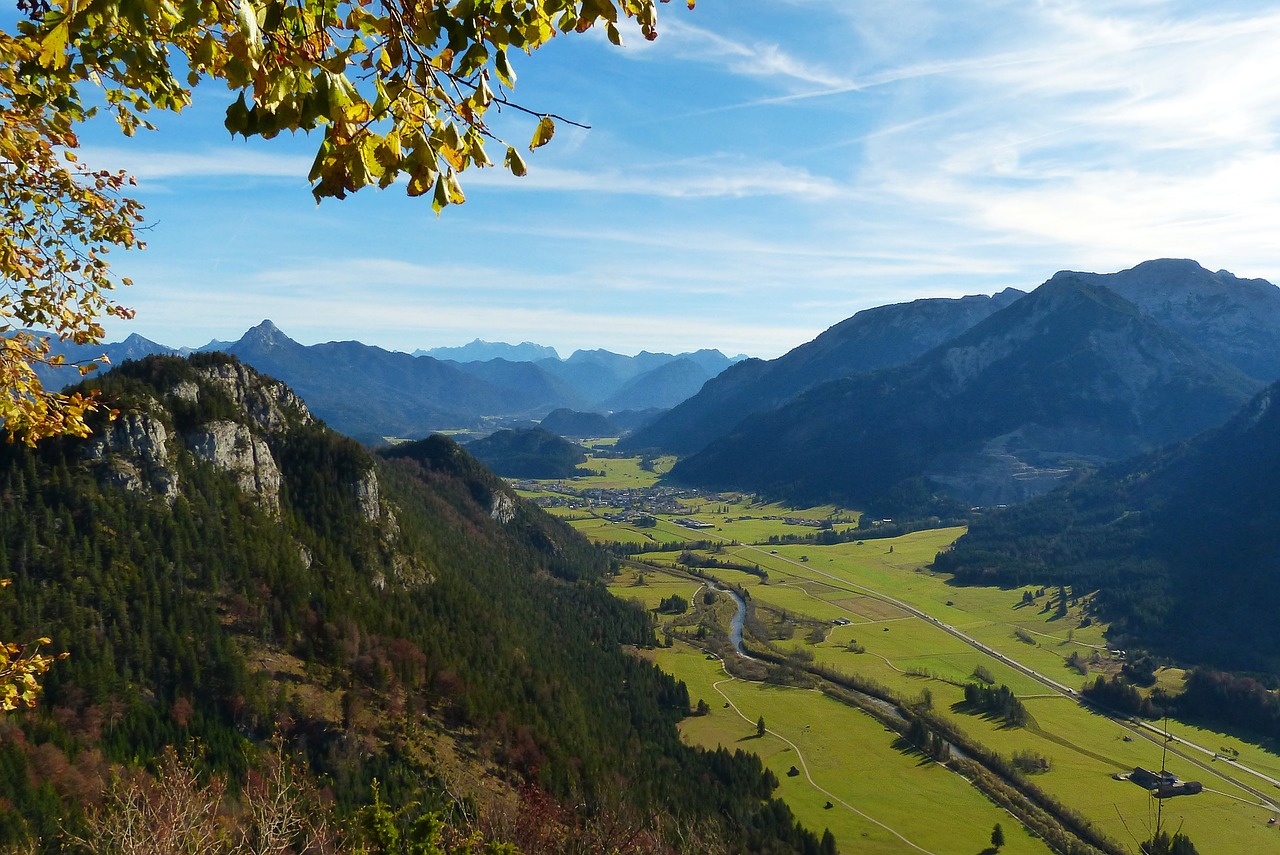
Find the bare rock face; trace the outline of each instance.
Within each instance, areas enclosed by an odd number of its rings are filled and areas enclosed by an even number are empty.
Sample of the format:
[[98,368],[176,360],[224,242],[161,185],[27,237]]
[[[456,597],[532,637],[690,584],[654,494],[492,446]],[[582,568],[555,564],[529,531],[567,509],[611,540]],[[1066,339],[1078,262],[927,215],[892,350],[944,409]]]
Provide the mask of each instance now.
[[102,473],[105,480],[129,490],[138,491],[150,489],[172,502],[178,493],[178,475],[171,467],[168,429],[161,420],[144,412],[124,413],[107,427],[106,431],[92,438],[85,452],[87,458],[102,461]]
[[189,381],[181,381],[168,392],[169,396],[185,402],[193,404],[198,403],[199,399],[199,387],[196,383]]
[[357,500],[362,516],[370,522],[376,522],[382,515],[379,484],[374,470],[369,468],[354,485]]
[[257,496],[263,508],[273,513],[278,512],[281,475],[267,444],[263,439],[253,434],[248,427],[229,420],[214,420],[201,426],[186,437],[187,444],[193,455],[234,476],[240,489]]
[[[287,429],[292,426],[312,424],[315,420],[302,400],[282,383],[276,381],[268,382],[243,364],[233,362],[199,368],[198,373],[223,392],[263,430],[270,433]],[[181,396],[185,391],[180,383],[170,394]]]
[[509,494],[499,491],[492,494],[490,498],[490,517],[499,523],[505,525],[511,522],[515,515],[515,504]]

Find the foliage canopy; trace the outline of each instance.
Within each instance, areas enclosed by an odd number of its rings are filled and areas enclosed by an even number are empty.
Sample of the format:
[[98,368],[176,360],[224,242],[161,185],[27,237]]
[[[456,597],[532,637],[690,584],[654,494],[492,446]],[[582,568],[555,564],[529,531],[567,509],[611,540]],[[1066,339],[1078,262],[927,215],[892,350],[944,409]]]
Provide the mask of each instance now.
[[150,110],[179,111],[189,104],[194,85],[219,78],[237,95],[226,111],[225,127],[233,134],[271,138],[283,131],[322,131],[309,177],[316,200],[343,196],[371,185],[385,188],[402,179],[409,196],[429,196],[435,211],[466,201],[458,175],[469,168],[495,165],[490,151],[517,177],[527,172],[520,150],[496,137],[485,117],[505,107],[537,117],[530,151],[552,140],[557,117],[534,112],[510,99],[516,78],[511,55],[531,52],[558,35],[603,26],[611,43],[622,44],[621,24],[630,19],[647,40],[657,37],[656,0],[18,0],[25,17],[12,32],[0,32],[0,208],[5,216],[0,245],[0,416],[9,434],[33,442],[50,435],[87,433],[83,415],[97,405],[92,396],[55,394],[42,389],[32,366],[60,362],[33,326],[82,345],[102,340],[102,317],[132,315],[109,297],[117,283],[104,259],[110,249],[138,247],[139,203],[122,194],[132,181],[125,173],[93,170],[75,160],[76,125],[93,115],[102,97],[127,136],[148,125]]

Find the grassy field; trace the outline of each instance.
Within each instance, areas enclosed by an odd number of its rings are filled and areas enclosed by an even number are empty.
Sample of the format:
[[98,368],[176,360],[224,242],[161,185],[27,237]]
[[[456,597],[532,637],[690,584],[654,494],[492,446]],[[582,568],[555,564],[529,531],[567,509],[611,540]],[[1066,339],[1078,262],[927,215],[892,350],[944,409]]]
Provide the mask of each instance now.
[[[808,651],[816,661],[878,682],[909,698],[928,688],[938,709],[978,741],[1008,756],[1020,751],[1047,759],[1051,771],[1034,776],[1035,783],[1054,797],[1080,811],[1116,841],[1131,845],[1135,837],[1145,838],[1154,824],[1154,803],[1143,789],[1112,777],[1135,767],[1160,768],[1162,746],[1049,690],[1034,679],[889,602],[865,594],[870,586],[960,627],[993,647],[1069,685],[1081,685],[1086,677],[1065,665],[1067,651],[1103,648],[1100,626],[1079,628],[1078,606],[1065,618],[1022,604],[1022,590],[958,588],[942,577],[918,571],[921,558],[954,533],[921,532],[888,542],[820,548],[738,551],[737,559],[754,558],[771,573],[767,584],[744,572],[712,570],[714,576],[747,587],[757,605],[785,610],[798,620],[848,618],[852,624],[828,629],[822,642],[813,643],[802,628],[781,646]],[[1174,755],[1168,767],[1184,779],[1203,781],[1206,792],[1166,802],[1166,821],[1179,824],[1205,855],[1260,851],[1280,845],[1280,833],[1267,822],[1275,814],[1247,792]],[[748,718],[778,716],[780,737],[807,726],[806,738],[842,739],[841,734],[859,734],[842,742],[864,759],[875,741],[846,722],[845,716],[868,717],[834,702],[801,689],[757,688],[754,693],[732,683],[719,686]],[[964,711],[962,687],[979,664],[1023,698],[1033,722],[1027,728],[1016,728]],[[1219,734],[1177,727],[1173,730],[1204,744],[1238,747],[1243,762],[1255,759],[1263,772],[1280,765],[1280,758]],[[830,819],[834,808],[804,820],[814,826],[823,821],[846,847],[854,839],[866,847],[844,851],[875,851],[877,838],[860,817],[847,827]],[[690,720],[685,732],[701,745],[728,736],[705,722]],[[687,662],[706,660],[687,654],[677,674],[699,695]],[[893,828],[898,827],[866,806],[855,793],[845,800]],[[848,791],[815,773],[817,786],[843,796]],[[822,748],[823,756],[842,769],[852,759]],[[780,749],[764,757],[774,769],[786,759]],[[966,807],[962,811],[974,828],[986,821]],[[657,658],[661,667],[675,669],[665,651]],[[1035,643],[1027,643],[1014,634],[1021,627]],[[913,839],[932,851],[950,851]],[[894,774],[875,766],[877,776]],[[785,779],[791,791],[801,782]]]
[[[683,736],[692,743],[710,747],[744,748],[758,754],[782,782],[778,791],[805,825],[818,831],[829,827],[843,852],[870,855],[925,851],[941,855],[975,855],[989,845],[991,830],[999,822],[1006,832],[1006,853],[1049,853],[1049,849],[959,776],[925,758],[873,718],[812,691],[776,687],[734,679],[725,674],[719,661],[679,642],[673,648],[656,651],[652,656],[659,666],[686,682],[693,698],[707,699],[711,713],[682,722]],[[768,730],[764,738],[756,738],[756,721],[763,716]]]
[[[940,624],[955,627],[993,650],[1077,690],[1097,674],[1118,670],[1103,638],[1106,627],[1085,619],[1086,596],[1059,615],[1056,589],[961,587],[927,567],[964,529],[946,529],[826,546],[769,542],[790,535],[814,533],[815,527],[786,522],[785,518],[834,519],[837,531],[856,523],[856,514],[832,507],[797,509],[758,503],[749,496],[684,500],[682,514],[713,524],[715,529],[693,531],[660,516],[656,528],[638,529],[587,516],[602,509],[565,513],[591,539],[640,544],[719,539],[725,546],[711,557],[767,570],[769,580],[731,569],[709,569],[714,578],[746,588],[766,626],[782,650],[795,650],[840,671],[874,680],[904,697],[918,697],[928,688],[936,710],[984,745],[1009,757],[1018,752],[1047,759],[1050,770],[1032,777],[1036,786],[1082,813],[1109,836],[1135,851],[1154,825],[1155,803],[1141,787],[1112,777],[1135,767],[1160,768],[1162,745],[1130,727],[1090,711],[1013,667],[947,633]],[[680,643],[652,654],[658,665],[688,683],[692,699],[706,699],[712,714],[688,719],[681,726],[689,742],[744,748],[758,753],[782,781],[780,792],[809,828],[831,828],[844,852],[980,853],[988,844],[992,824],[1001,821],[1009,841],[1003,852],[1046,852],[1044,845],[962,779],[896,742],[896,736],[866,714],[805,689],[770,686],[728,678],[718,661]],[[1165,800],[1165,827],[1184,830],[1204,855],[1280,851],[1280,830],[1268,823],[1278,812],[1213,772],[1231,765],[1204,757],[1202,766],[1171,753],[1167,766],[1182,778],[1204,782],[1203,794]],[[1032,719],[1026,728],[1012,728],[963,708],[963,685],[980,665],[1021,697]],[[1203,745],[1238,750],[1240,762],[1280,779],[1280,756],[1235,737],[1173,722],[1171,732]],[[641,587],[627,574],[613,591],[651,609],[673,592],[692,600],[698,582],[651,571]],[[609,462],[606,478],[574,481],[574,487],[641,484],[651,475],[632,462],[595,459],[588,466]],[[645,561],[672,566],[680,553],[646,553]],[[1160,672],[1161,685],[1177,690],[1177,672]],[[763,714],[770,733],[755,739],[754,722]],[[1088,676],[1067,661],[1075,652]],[[1236,770],[1233,775],[1280,795]],[[929,616],[915,616],[894,600]]]

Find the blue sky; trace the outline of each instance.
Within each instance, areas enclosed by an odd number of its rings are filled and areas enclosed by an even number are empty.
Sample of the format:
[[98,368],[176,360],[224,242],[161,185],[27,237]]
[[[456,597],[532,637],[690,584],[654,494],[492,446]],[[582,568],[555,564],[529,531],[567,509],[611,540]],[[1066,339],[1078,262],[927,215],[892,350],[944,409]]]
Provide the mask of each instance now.
[[[135,172],[149,223],[146,252],[114,255],[115,268],[137,283],[121,294],[138,318],[108,327],[112,340],[134,332],[173,346],[236,338],[264,317],[304,344],[346,338],[406,351],[472,340],[537,341],[567,354],[577,348],[678,351],[708,347],[766,357],[779,355],[864,307],[924,297],[1032,288],[1060,269],[1112,272],[1154,257],[1192,257],[1211,269],[1280,281],[1280,64],[1275,57],[1280,8],[1263,2],[946,2],[930,0],[701,0],[692,12],[678,2],[661,8],[659,40],[648,44],[635,32],[619,50],[597,33],[559,38],[532,57],[518,57],[517,102],[589,124],[590,131],[562,125],[551,144],[528,157],[529,176],[518,180],[495,169],[463,175],[468,202],[437,215],[397,187],[314,204],[305,178],[318,138],[232,141],[221,125],[229,95],[221,83],[200,86],[192,109],[129,141],[104,124],[82,135],[87,160]],[[498,129],[522,146],[532,133],[532,122],[508,111]]]

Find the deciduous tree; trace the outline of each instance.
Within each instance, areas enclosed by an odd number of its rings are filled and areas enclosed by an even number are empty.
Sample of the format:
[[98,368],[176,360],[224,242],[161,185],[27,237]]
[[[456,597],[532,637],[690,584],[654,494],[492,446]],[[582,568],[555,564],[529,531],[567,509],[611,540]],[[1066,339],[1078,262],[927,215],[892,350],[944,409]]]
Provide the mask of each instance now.
[[[582,33],[600,24],[614,44],[622,43],[620,24],[630,18],[647,40],[657,36],[656,0],[54,0],[17,0],[24,18],[0,38],[0,419],[9,438],[33,443],[54,435],[88,435],[87,414],[101,405],[93,393],[62,394],[43,389],[35,367],[63,363],[50,349],[50,336],[84,345],[102,341],[104,317],[132,315],[110,295],[129,280],[113,276],[106,257],[112,249],[141,248],[136,232],[142,207],[126,193],[133,180],[124,173],[92,169],[76,160],[77,126],[93,115],[102,97],[127,136],[147,125],[150,110],[179,111],[189,104],[194,85],[221,79],[233,94],[224,125],[233,134],[271,138],[283,131],[322,131],[309,177],[316,200],[401,181],[410,196],[429,196],[434,210],[466,201],[458,175],[469,168],[493,166],[495,156],[517,177],[527,172],[522,153],[493,133],[488,118],[504,108],[536,117],[530,151],[551,141],[557,119],[512,101],[515,54],[532,52],[560,33]],[[47,658],[7,644],[0,668],[0,705],[30,703]]]
[[50,434],[86,434],[85,414],[96,405],[91,395],[57,395],[42,388],[32,366],[57,362],[45,338],[22,331],[31,326],[79,344],[100,342],[104,316],[131,314],[109,297],[116,284],[105,257],[110,249],[138,247],[139,204],[123,194],[131,182],[123,173],[93,170],[75,161],[76,126],[95,112],[89,105],[103,97],[126,135],[146,126],[151,109],[179,111],[190,103],[192,87],[206,80],[219,79],[234,93],[224,123],[232,134],[270,138],[284,131],[320,131],[320,143],[309,175],[316,200],[401,181],[410,196],[429,196],[435,210],[466,201],[458,175],[469,168],[492,166],[496,158],[515,175],[526,174],[523,154],[492,131],[489,116],[506,108],[535,117],[530,151],[552,140],[557,119],[513,101],[515,54],[532,52],[560,33],[582,33],[600,24],[614,44],[622,43],[621,24],[629,18],[647,40],[657,36],[657,0],[169,0],[141,3],[124,0],[17,0],[26,17],[13,32],[0,32],[0,268],[4,291],[0,295],[0,417],[9,433],[32,442]]

